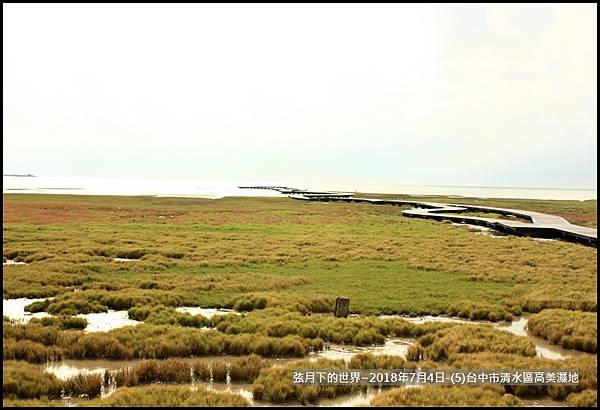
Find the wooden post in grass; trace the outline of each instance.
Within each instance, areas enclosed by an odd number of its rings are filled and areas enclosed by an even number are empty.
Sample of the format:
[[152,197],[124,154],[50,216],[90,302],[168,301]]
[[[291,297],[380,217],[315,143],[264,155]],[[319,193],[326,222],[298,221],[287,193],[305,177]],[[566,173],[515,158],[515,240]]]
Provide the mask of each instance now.
[[341,296],[337,296],[336,299],[335,311],[334,313],[336,317],[348,317],[349,311],[349,307],[350,299],[346,297]]

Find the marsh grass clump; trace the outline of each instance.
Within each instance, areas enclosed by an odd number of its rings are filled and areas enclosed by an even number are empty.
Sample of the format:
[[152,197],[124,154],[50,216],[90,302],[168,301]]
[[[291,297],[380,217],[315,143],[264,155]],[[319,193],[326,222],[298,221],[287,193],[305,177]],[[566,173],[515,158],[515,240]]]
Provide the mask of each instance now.
[[83,286],[86,288],[78,292],[63,293],[55,298],[31,304],[26,308],[32,312],[45,311],[53,315],[70,315],[106,312],[110,309],[115,310],[126,310],[133,307],[163,305],[174,307],[192,303],[193,299],[189,295],[170,290],[154,289],[131,289],[116,283],[110,283],[98,282],[92,287]]
[[94,398],[100,395],[103,380],[102,375],[96,374],[81,374],[63,381],[52,374],[44,371],[43,367],[30,364],[19,361],[5,361],[3,364],[3,395],[4,399],[45,399],[50,400],[59,398],[63,394],[80,397]]
[[578,393],[572,393],[567,396],[566,401],[567,406],[572,407],[597,407],[597,389],[588,389]]
[[253,354],[251,355],[241,357],[231,363],[230,376],[232,381],[249,382],[253,382],[258,376],[261,370],[270,366],[267,361],[257,355]]
[[9,260],[13,260],[17,262],[24,262],[26,258],[34,253],[33,251],[25,250],[18,250],[10,251],[6,250],[4,251],[3,252],[3,261]]
[[546,309],[537,314],[533,315],[528,322],[528,328],[534,335],[542,337],[552,343],[568,349],[573,349],[592,353],[596,353],[597,349],[597,314],[590,312],[571,311],[560,309]]
[[115,337],[109,333],[104,333],[96,332],[82,335],[75,340],[71,345],[64,343],[71,340],[71,338],[61,339],[63,344],[60,346],[68,357],[76,359],[100,359],[102,358],[116,360],[132,359],[132,350],[122,343]]
[[488,303],[476,302],[466,302],[465,301],[452,304],[448,307],[446,313],[451,316],[466,318],[470,320],[508,321],[513,321],[513,315],[507,306],[503,306],[493,305]]
[[426,386],[422,388],[401,388],[393,389],[374,398],[371,402],[370,406],[385,407],[465,407],[479,406],[484,407],[517,406],[521,404],[520,400],[515,397],[505,395],[493,389],[484,387],[447,386],[436,386],[434,387]]
[[299,311],[302,313],[307,313],[311,312],[316,313],[326,313],[333,312],[335,305],[335,299],[333,296],[325,295],[313,295],[315,296],[303,297],[297,297],[292,306],[292,309]]
[[[596,277],[590,277],[588,278],[574,278],[557,283],[545,283],[541,284],[522,297],[522,304],[523,310],[532,313],[538,313],[545,309],[559,309],[588,312],[597,312],[597,304],[596,293],[589,292],[588,286],[596,286]],[[573,270],[573,265],[564,269]],[[561,272],[560,277],[564,276],[566,272]],[[564,285],[568,283],[568,287]]]
[[64,407],[65,405],[63,400],[37,399],[3,399],[3,407],[25,407],[29,408],[34,407]]
[[[311,313],[327,313],[332,312],[335,305],[335,298],[328,295],[286,295],[285,297],[271,293],[250,293],[240,295],[232,299],[225,304],[227,306],[241,312],[249,312],[269,308],[281,308],[302,313],[302,314]],[[299,278],[293,283],[300,285],[307,283],[306,279]]]
[[186,386],[166,386],[159,386],[125,387],[119,389],[109,397],[101,400],[95,400],[85,403],[85,405],[96,406],[121,407],[237,407],[248,406],[251,404],[247,400],[239,395],[227,392],[217,392],[209,391],[204,388],[200,388],[193,390]]
[[310,404],[321,398],[332,398],[338,395],[349,393],[359,387],[357,386],[343,385],[328,386],[322,385],[300,385],[294,384],[292,375],[293,369],[313,369],[317,370],[330,369],[345,369],[347,364],[342,360],[320,359],[314,362],[304,360],[290,363],[282,367],[273,367],[262,369],[259,375],[253,384],[253,395],[256,399],[279,403],[298,402],[302,404]]
[[70,396],[92,398],[100,396],[103,383],[103,375],[99,374],[79,374],[62,382],[62,388],[64,393]]
[[[84,318],[69,316],[61,316],[57,317],[45,317],[40,320],[42,326],[54,326],[64,330],[72,329],[73,330],[83,330],[87,327],[88,323],[86,319]],[[35,318],[31,320],[36,320]]]
[[[209,326],[211,324],[210,320],[199,314],[194,315],[187,313],[175,312],[175,314],[170,314],[172,319],[171,319],[166,323],[177,324],[186,327],[191,327],[200,328]],[[148,320],[149,323],[163,324],[166,321],[152,319],[152,315]]]
[[156,383],[191,383],[191,378],[190,363],[181,360],[173,359],[167,359],[165,360],[144,360],[126,368],[120,370],[113,375],[117,386],[133,386]]
[[244,312],[245,311],[252,311],[258,309],[264,309],[267,305],[269,301],[266,296],[252,295],[242,295],[230,301],[227,305],[238,311]]
[[592,389],[597,390],[597,356],[579,356],[577,357],[569,357],[561,360],[561,364],[567,369],[576,369],[579,375],[579,383],[572,385],[553,385],[548,387],[548,394],[553,398],[557,400],[562,400],[567,397],[570,393],[578,393],[588,389]]
[[486,352],[509,353],[518,354],[524,356],[535,356],[536,352],[534,343],[526,337],[516,336],[505,331],[498,330],[488,326],[456,325],[436,332],[434,336],[425,338],[424,337],[418,338],[419,342],[424,341],[426,346],[421,345],[422,349],[419,350],[415,349],[411,352],[411,359],[418,357],[435,361],[444,360],[454,353],[467,353]]
[[[145,251],[147,250],[137,249],[127,249],[123,250],[120,250],[116,251],[114,255],[116,258],[133,259],[139,259],[149,252]],[[107,255],[102,255],[105,256]]]
[[229,366],[227,363],[221,362],[214,362],[210,364],[210,369],[212,376],[213,380],[216,381],[222,382],[226,381],[227,375],[229,371]]
[[34,302],[26,306],[25,306],[24,310],[27,312],[34,313],[42,312],[46,310],[50,302],[50,300],[46,299],[48,300]]
[[318,339],[314,340],[306,339],[293,335],[281,337],[259,336],[248,334],[240,334],[233,337],[229,336],[224,338],[224,348],[227,353],[237,355],[258,354],[264,356],[291,357],[300,357],[304,356],[311,350],[317,350],[323,348],[322,340]]
[[47,312],[52,315],[70,315],[96,313],[108,312],[109,308],[102,304],[95,302],[91,302],[85,299],[67,298],[67,300],[58,300],[51,301],[47,304],[46,309]]
[[418,342],[421,346],[426,347],[431,345],[437,338],[438,337],[434,334],[429,333],[422,336],[418,338]]
[[425,360],[426,354],[426,350],[422,345],[418,344],[413,344],[415,345],[410,345],[407,350],[406,356],[406,360],[417,362],[423,360]]
[[144,306],[138,306],[132,307],[128,309],[128,318],[134,320],[140,321],[144,321],[152,314],[158,311],[164,309],[168,308],[163,305],[158,305],[154,306],[150,305]]
[[23,360],[30,363],[43,363],[52,360],[58,360],[63,357],[63,353],[62,349],[51,346],[46,346],[40,343],[24,339],[25,340],[5,339],[3,341],[3,360]]
[[260,370],[270,366],[267,361],[256,355],[249,355],[227,361],[216,360],[210,361],[198,359],[184,359],[145,360],[122,369],[113,374],[117,386],[133,386],[157,383],[170,383],[174,384],[189,383],[193,380],[208,382],[212,379],[215,382],[225,382],[228,374],[232,382],[251,382],[258,377]]
[[350,369],[401,369],[406,367],[407,363],[405,359],[399,356],[387,355],[380,355],[376,356],[370,353],[361,353],[352,357],[348,363],[347,367]]
[[38,366],[32,365],[27,363],[10,361],[3,361],[3,399],[33,399],[42,398],[53,399],[61,396],[62,382],[53,375],[45,372]]
[[160,358],[197,356],[222,354],[243,355],[254,353],[266,356],[278,356],[297,357],[305,355],[312,347],[313,341],[294,336],[287,336],[283,338],[277,338],[247,334],[233,335],[228,335],[215,331],[204,331],[176,326],[140,325],[133,327],[118,329],[108,333],[125,346],[133,350],[134,357],[145,358]]
[[3,327],[4,332],[3,337],[19,340],[28,340],[46,345],[53,345],[56,343],[61,331],[58,327],[52,326],[43,326],[40,320],[33,319],[28,323],[24,324],[20,323],[10,324],[5,324]]

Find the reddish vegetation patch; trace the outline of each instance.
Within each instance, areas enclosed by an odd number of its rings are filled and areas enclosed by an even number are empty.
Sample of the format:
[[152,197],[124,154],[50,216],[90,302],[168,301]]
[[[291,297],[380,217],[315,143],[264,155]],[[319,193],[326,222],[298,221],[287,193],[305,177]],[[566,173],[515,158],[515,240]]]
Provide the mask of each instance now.
[[68,222],[87,221],[94,219],[94,215],[101,216],[100,210],[96,207],[81,205],[71,205],[44,203],[38,203],[34,204],[19,202],[20,203],[8,202],[4,202],[4,215],[3,219],[5,223],[10,222],[29,222],[37,224],[62,223]]
[[35,224],[74,223],[82,222],[95,223],[105,222],[140,223],[170,223],[198,222],[210,225],[251,224],[270,225],[283,224],[351,224],[355,222],[354,215],[360,212],[356,209],[333,207],[322,208],[316,207],[307,210],[309,214],[304,214],[299,209],[298,214],[274,215],[270,212],[278,209],[271,209],[267,213],[263,208],[252,207],[246,209],[236,204],[218,203],[200,203],[175,210],[173,206],[149,208],[145,207],[84,205],[86,204],[46,202],[4,201],[4,223],[17,222],[27,222]]
[[[390,206],[367,206],[338,204],[316,203],[305,204],[301,202],[285,203],[253,199],[244,204],[234,199],[220,201],[198,201],[161,198],[161,202],[157,203],[145,198],[125,199],[121,198],[112,206],[105,206],[106,202],[90,204],[81,203],[83,198],[56,198],[40,201],[36,197],[29,200],[4,200],[4,222],[27,222],[35,224],[94,222],[127,223],[168,223],[173,224],[196,222],[211,225],[252,224],[270,225],[285,224],[332,224],[351,225],[356,222],[355,217],[369,214],[399,216],[402,208]],[[530,205],[529,209],[561,216],[572,223],[592,227],[596,227],[596,213],[586,212],[552,210]],[[112,197],[106,201],[115,201]]]
[[129,222],[154,222],[164,219],[173,222],[179,217],[185,214],[185,212],[169,210],[164,211],[153,209],[127,208],[73,204],[38,203],[12,202],[4,202],[4,222],[27,222],[37,224],[70,223],[75,222],[96,222],[122,220]]

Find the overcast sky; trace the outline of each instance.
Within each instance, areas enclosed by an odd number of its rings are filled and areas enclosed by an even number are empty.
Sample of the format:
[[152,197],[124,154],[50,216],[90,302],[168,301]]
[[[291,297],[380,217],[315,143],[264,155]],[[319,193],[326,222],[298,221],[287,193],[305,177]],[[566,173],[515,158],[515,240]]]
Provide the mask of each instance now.
[[280,179],[423,184],[596,188],[597,159],[597,5],[203,5],[185,4],[116,5],[47,5],[3,4],[4,173],[30,173],[47,176],[184,177],[219,179]]

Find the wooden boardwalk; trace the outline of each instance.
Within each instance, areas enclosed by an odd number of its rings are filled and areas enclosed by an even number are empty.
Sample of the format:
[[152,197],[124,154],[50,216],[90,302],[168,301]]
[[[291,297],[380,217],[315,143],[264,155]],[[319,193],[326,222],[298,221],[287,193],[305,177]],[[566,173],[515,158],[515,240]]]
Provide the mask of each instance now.
[[[402,211],[402,215],[408,217],[432,219],[440,221],[447,220],[458,223],[465,223],[487,227],[513,235],[543,238],[561,239],[596,247],[597,239],[597,229],[572,224],[562,217],[530,211],[474,205],[454,204],[448,204],[431,202],[366,198],[355,197],[350,193],[309,191],[286,187],[238,187],[244,189],[271,189],[286,194],[295,199],[310,201],[329,201],[372,204],[377,205],[409,206],[413,208]],[[461,214],[468,211],[477,212],[489,212],[521,218],[531,222],[524,222],[516,220],[479,217]]]

